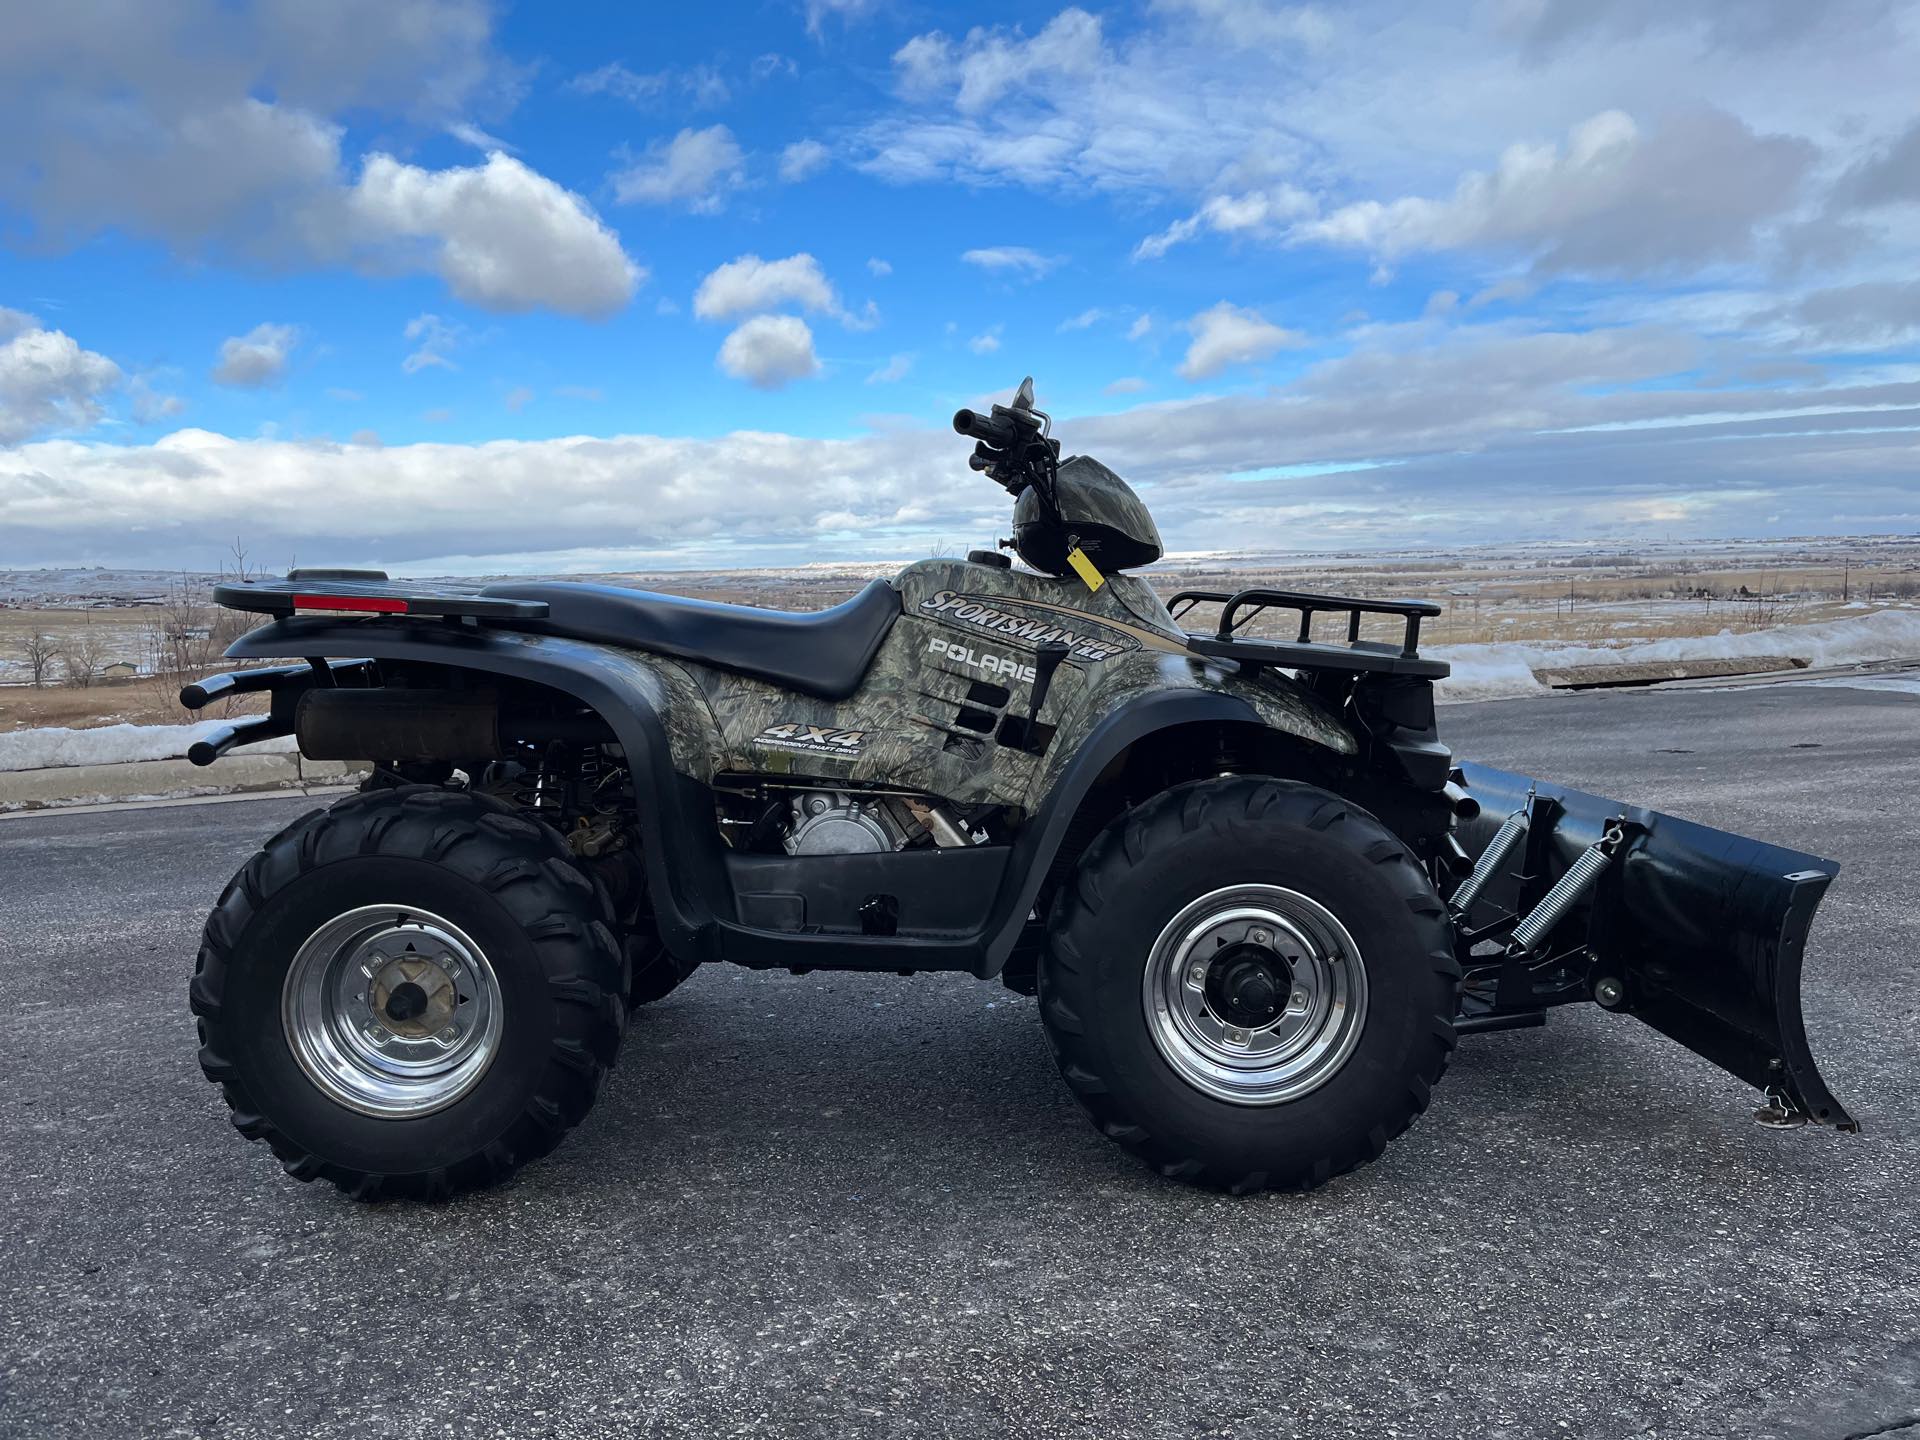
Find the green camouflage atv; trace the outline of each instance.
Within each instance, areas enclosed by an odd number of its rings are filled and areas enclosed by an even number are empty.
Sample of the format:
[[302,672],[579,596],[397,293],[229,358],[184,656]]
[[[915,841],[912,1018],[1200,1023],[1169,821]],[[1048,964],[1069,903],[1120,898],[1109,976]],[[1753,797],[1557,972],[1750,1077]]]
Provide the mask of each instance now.
[[[187,706],[264,691],[269,712],[215,728],[192,747],[195,762],[287,734],[308,757],[369,762],[365,789],[282,830],[234,877],[208,920],[191,993],[205,1073],[222,1087],[236,1126],[302,1179],[327,1178],[356,1195],[439,1196],[496,1180],[550,1150],[585,1114],[620,1049],[629,1007],[661,999],[707,961],[792,970],[963,971],[1034,995],[1062,1075],[1101,1132],[1167,1175],[1235,1191],[1310,1187],[1371,1160],[1426,1107],[1460,1033],[1539,1024],[1550,1006],[1588,1000],[1652,1025],[1765,1092],[1763,1120],[1854,1127],[1813,1066],[1798,1005],[1801,952],[1833,863],[1454,759],[1436,736],[1433,684],[1447,669],[1418,651],[1428,604],[1261,590],[1158,595],[1129,571],[1161,558],[1155,523],[1121,477],[1088,457],[1063,459],[1027,383],[1012,404],[954,418],[976,445],[971,464],[1015,496],[1013,549],[919,562],[822,613],[788,614],[579,582],[422,587],[370,572],[306,570],[217,592],[221,604],[274,617],[228,651],[256,665],[186,687]],[[1298,616],[1290,639],[1255,638],[1248,622],[1276,610]]]

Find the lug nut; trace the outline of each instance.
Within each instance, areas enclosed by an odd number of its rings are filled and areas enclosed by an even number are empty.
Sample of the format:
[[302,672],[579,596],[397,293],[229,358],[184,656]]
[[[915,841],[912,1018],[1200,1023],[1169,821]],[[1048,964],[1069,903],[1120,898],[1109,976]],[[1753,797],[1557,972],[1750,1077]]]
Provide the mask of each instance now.
[[1604,977],[1596,982],[1594,989],[1595,1000],[1604,1008],[1614,1008],[1621,1004],[1625,997],[1624,985],[1619,979],[1612,977]]

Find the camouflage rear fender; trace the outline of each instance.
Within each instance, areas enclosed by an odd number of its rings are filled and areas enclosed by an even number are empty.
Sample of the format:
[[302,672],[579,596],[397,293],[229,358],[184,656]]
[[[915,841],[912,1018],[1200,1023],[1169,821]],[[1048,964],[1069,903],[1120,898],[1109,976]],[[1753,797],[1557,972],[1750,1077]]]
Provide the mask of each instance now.
[[230,659],[349,656],[466,668],[536,684],[573,696],[611,726],[625,753],[641,798],[637,815],[651,899],[664,941],[678,955],[693,956],[697,937],[718,914],[731,913],[732,896],[703,773],[679,771],[678,756],[713,755],[716,742],[709,713],[682,666],[651,656],[563,638],[526,635],[500,630],[298,616],[268,624],[245,635],[226,651]]

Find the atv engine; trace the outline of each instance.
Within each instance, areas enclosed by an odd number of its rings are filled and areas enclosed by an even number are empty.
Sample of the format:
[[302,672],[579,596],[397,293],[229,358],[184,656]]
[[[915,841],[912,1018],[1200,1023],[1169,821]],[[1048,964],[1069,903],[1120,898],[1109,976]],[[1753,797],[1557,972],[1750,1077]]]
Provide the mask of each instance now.
[[783,845],[789,855],[819,855],[887,852],[905,847],[927,834],[926,826],[915,820],[902,801],[892,797],[872,799],[842,791],[807,791],[791,797],[791,817]]

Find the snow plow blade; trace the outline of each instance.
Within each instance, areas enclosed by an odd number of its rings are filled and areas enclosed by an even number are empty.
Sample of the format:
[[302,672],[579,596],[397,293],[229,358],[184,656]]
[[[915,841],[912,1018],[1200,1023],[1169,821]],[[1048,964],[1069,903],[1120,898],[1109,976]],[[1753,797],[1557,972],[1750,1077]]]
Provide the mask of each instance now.
[[1755,1117],[1776,1126],[1815,1122],[1852,1132],[1859,1128],[1819,1075],[1807,1041],[1800,1000],[1801,963],[1814,912],[1837,872],[1838,863],[1486,766],[1463,764],[1460,778],[1480,813],[1459,823],[1458,839],[1477,872],[1453,891],[1464,969],[1462,1027],[1502,1029],[1552,1005],[1590,999],[1639,1019],[1764,1092],[1768,1103]]

